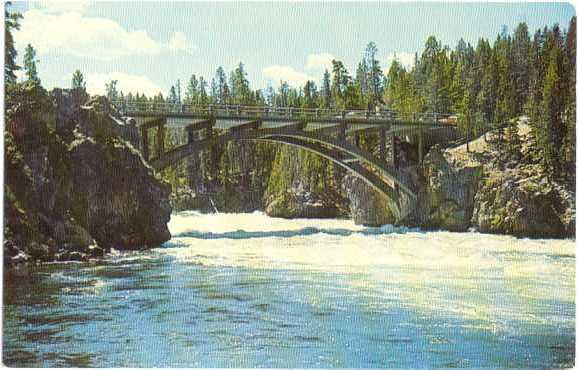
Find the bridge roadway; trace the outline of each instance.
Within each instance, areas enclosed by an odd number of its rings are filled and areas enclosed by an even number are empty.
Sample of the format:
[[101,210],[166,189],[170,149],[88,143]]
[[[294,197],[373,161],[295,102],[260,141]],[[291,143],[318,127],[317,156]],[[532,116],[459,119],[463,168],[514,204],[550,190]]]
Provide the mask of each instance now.
[[[346,111],[331,109],[308,109],[210,105],[206,106],[144,105],[116,104],[122,115],[134,118],[141,131],[141,150],[143,157],[155,170],[161,170],[214,145],[223,145],[230,141],[263,141],[286,144],[316,153],[353,173],[374,189],[389,199],[391,208],[397,219],[402,220],[410,211],[417,198],[407,175],[395,162],[387,163],[385,159],[386,141],[402,137],[406,141],[417,141],[420,161],[425,137],[437,143],[456,138],[455,126],[444,121],[449,115],[422,113],[402,116],[391,112]],[[347,136],[353,136],[362,131],[373,131],[379,134],[379,157],[375,156],[368,151],[347,140]],[[164,138],[166,128],[182,128],[188,131],[188,142],[164,152]],[[156,128],[156,145],[153,158],[149,158],[148,130]],[[400,191],[406,195],[402,203]]]

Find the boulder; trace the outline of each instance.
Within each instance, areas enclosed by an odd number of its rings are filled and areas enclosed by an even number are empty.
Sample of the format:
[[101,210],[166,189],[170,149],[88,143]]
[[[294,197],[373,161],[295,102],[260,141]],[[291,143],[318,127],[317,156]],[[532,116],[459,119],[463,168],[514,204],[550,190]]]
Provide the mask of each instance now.
[[517,236],[542,237],[557,237],[573,235],[574,220],[572,206],[565,205],[560,189],[558,189],[544,177],[538,176],[528,177],[518,171],[507,171],[490,177],[483,182],[476,196],[475,210],[472,222],[481,232],[510,234]]
[[101,247],[107,249],[140,249],[157,246],[171,238],[166,224],[170,221],[171,208],[168,199],[170,188],[155,177],[153,171],[136,151],[121,140],[112,138],[103,143],[98,143],[88,137],[80,137],[71,144],[70,155],[70,163],[74,202],[73,215]]
[[391,210],[389,204],[392,200],[388,199],[365,183],[364,181],[352,174],[347,174],[343,180],[342,186],[350,202],[350,213],[352,218],[356,224],[360,224],[366,226],[379,226],[387,224],[396,224],[396,220],[394,214]]
[[425,183],[421,193],[420,192],[418,223],[427,228],[436,228],[454,231],[464,231],[469,228],[474,208],[474,200],[483,172],[483,167],[476,163],[449,163],[443,151],[435,145],[424,159],[423,167]]
[[333,218],[339,216],[340,210],[333,205],[323,201],[310,192],[300,190],[290,189],[291,190],[278,193],[269,199],[265,211],[266,214],[272,217],[291,218]]

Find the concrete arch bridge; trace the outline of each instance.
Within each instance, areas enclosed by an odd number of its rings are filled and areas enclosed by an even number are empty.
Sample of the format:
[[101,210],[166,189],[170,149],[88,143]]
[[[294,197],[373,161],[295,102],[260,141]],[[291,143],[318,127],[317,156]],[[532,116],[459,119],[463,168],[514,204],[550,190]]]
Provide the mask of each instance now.
[[[213,105],[144,104],[112,102],[122,115],[133,118],[140,130],[139,146],[144,159],[156,170],[162,170],[214,145],[223,145],[230,141],[264,141],[294,146],[318,154],[352,173],[388,199],[391,210],[399,221],[405,218],[415,206],[416,194],[411,180],[404,169],[403,153],[399,149],[404,142],[415,146],[420,163],[426,148],[434,144],[456,140],[459,135],[455,125],[449,122],[450,115],[434,113],[416,113],[400,115],[392,111],[375,112],[356,110],[285,108],[261,106]],[[164,149],[164,140],[167,130],[176,128],[187,130],[187,142],[169,150]],[[359,146],[359,135],[362,131],[378,133],[378,146],[374,153]],[[155,144],[151,154],[149,139],[149,130],[156,131]]]

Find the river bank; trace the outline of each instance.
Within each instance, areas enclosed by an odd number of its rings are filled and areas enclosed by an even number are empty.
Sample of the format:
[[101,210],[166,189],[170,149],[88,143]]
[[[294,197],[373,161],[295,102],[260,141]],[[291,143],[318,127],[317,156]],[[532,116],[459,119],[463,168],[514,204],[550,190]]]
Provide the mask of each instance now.
[[[445,150],[435,146],[429,149],[422,166],[417,166],[415,148],[406,145],[404,156],[410,159],[401,170],[417,190],[418,202],[408,217],[398,221],[389,207],[390,201],[350,174],[314,154],[288,147],[268,144],[234,143],[192,156],[175,168],[156,175],[135,148],[139,146],[138,131],[134,121],[120,117],[103,97],[90,98],[81,90],[54,90],[50,95],[40,87],[24,83],[12,86],[39,106],[32,111],[14,109],[8,117],[5,160],[6,165],[4,266],[30,262],[79,261],[102,257],[113,249],[122,250],[148,249],[159,246],[171,237],[166,225],[173,209],[233,213],[261,210],[270,216],[292,219],[303,218],[350,218],[357,224],[368,226],[398,225],[433,230],[466,231],[472,228],[480,232],[538,238],[570,238],[575,236],[575,194],[571,179],[556,182],[543,175],[527,122],[517,122],[522,144],[518,158],[504,158],[498,131],[492,131],[470,143],[470,152],[465,145]],[[362,134],[358,141],[362,148],[370,151],[377,139],[375,134]]]

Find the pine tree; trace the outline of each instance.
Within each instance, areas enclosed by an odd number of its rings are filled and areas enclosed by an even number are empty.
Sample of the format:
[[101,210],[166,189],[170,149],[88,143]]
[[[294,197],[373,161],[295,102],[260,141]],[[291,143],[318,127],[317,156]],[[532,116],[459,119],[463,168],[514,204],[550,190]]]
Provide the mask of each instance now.
[[562,113],[563,109],[562,83],[560,75],[561,65],[561,55],[560,50],[554,46],[550,53],[548,64],[544,80],[543,94],[543,98],[539,108],[539,119],[538,123],[539,131],[537,137],[538,142],[543,152],[543,164],[545,171],[551,178],[559,175],[561,160],[561,155],[560,150],[563,139]]
[[516,29],[514,35],[512,42],[511,58],[512,70],[512,79],[514,94],[514,111],[517,115],[522,111],[524,104],[528,97],[530,58],[529,59],[531,44],[527,26],[526,23],[520,23]]
[[181,90],[180,79],[178,79],[176,85],[176,102],[177,104],[181,104],[182,101],[181,96]]
[[565,122],[566,126],[563,151],[565,155],[566,169],[567,173],[575,175],[576,163],[576,15],[571,19],[566,37],[566,44],[565,48],[566,56],[565,60],[567,64],[566,71],[568,78],[566,79],[568,86],[565,93],[567,99],[565,104],[566,118]]
[[72,79],[72,89],[77,89],[86,90],[86,84],[84,80],[84,77],[80,70],[76,70],[73,74]]
[[24,65],[25,73],[27,80],[35,84],[40,85],[41,83],[37,73],[36,63],[38,62],[36,59],[36,52],[34,48],[29,44],[28,44],[25,50],[24,59]]
[[230,100],[230,92],[229,87],[226,80],[226,76],[223,68],[221,66],[216,69],[216,75],[214,80],[215,82],[215,93],[214,97],[217,103],[222,104],[229,104]]
[[329,73],[326,69],[323,76],[323,85],[322,89],[323,99],[323,106],[328,109],[331,105],[331,85],[330,78],[331,78]]
[[203,77],[201,76],[199,79],[199,92],[198,90],[199,95],[199,99],[197,103],[203,105],[208,104],[209,100],[207,92],[207,83]]
[[190,78],[186,89],[185,96],[185,103],[188,104],[198,104],[199,97],[199,93],[198,88],[199,83],[194,73]]
[[23,16],[19,13],[10,13],[7,8],[11,6],[11,2],[6,2],[5,5],[5,76],[5,84],[14,83],[16,82],[16,77],[15,72],[21,68],[15,62],[17,54],[14,44],[12,33],[15,30],[19,30],[20,28],[18,21]]
[[383,73],[376,57],[378,50],[374,42],[370,42],[367,46],[365,52],[365,56],[364,61],[366,65],[367,71],[367,75],[366,79],[368,87],[369,96],[371,105],[373,106],[379,102],[383,93]]
[[[112,80],[105,84],[105,87],[106,95],[109,101],[117,101],[118,99],[118,94],[117,85],[118,81],[116,80]],[[137,99],[134,99],[138,101],[138,97]],[[137,98],[138,96],[138,94],[137,93]]]

